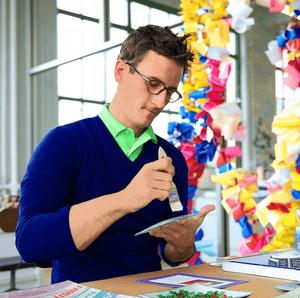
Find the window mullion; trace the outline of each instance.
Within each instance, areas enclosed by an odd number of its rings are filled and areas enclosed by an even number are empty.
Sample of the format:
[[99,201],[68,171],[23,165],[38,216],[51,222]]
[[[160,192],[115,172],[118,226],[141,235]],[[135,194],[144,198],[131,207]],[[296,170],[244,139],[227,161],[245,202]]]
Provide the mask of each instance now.
[[104,42],[106,42],[110,40],[110,9],[109,0],[103,0],[104,2]]
[[100,21],[99,19],[91,17],[81,14],[79,14],[68,11],[60,9],[57,9],[57,13],[61,13],[66,15],[74,17],[79,18],[82,20],[85,20],[97,23],[101,22]]

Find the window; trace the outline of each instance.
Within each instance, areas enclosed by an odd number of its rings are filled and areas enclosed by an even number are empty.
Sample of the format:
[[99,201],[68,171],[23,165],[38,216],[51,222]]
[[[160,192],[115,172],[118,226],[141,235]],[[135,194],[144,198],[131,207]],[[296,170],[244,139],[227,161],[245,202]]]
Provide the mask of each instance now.
[[[275,86],[276,108],[276,115],[280,116],[285,108],[287,108],[287,109],[292,106],[291,105],[295,103],[297,97],[298,98],[299,98],[300,92],[299,88],[298,88],[294,91],[287,86],[283,84],[283,79],[288,76],[288,73],[284,72],[283,72],[282,68],[286,67],[288,65],[287,52],[285,49],[283,52],[283,59],[275,64],[276,68],[275,73]],[[277,142],[280,142],[280,138],[277,137]]]
[[[120,45],[130,32],[142,25],[151,24],[169,26],[182,23],[182,16],[178,15],[176,10],[159,4],[151,3],[147,5],[131,0],[104,0],[102,10],[105,17],[101,18],[101,0],[57,0],[57,20],[58,58],[74,57],[82,54],[97,51],[107,36],[110,41]],[[119,46],[103,52],[94,54],[84,58],[59,66],[57,70],[58,74],[59,125],[69,123],[80,119],[97,115],[105,104],[110,102],[115,94],[116,84],[113,73],[116,60],[120,50]],[[167,124],[171,121],[181,121],[178,113],[181,102],[176,103],[168,105],[163,112],[153,123],[154,130],[159,135],[167,139]],[[182,30],[177,26],[173,31],[178,33]],[[105,19],[108,24],[103,24]]]
[[[68,63],[57,68],[58,78],[59,117],[58,122],[60,125],[75,121],[91,115],[91,105],[95,113],[100,108],[99,103],[104,101],[104,54],[99,53],[94,55]],[[95,51],[100,48],[102,40],[103,32],[100,22],[100,1],[96,0],[57,0],[57,7],[58,11],[57,18],[57,54],[58,58],[68,58],[85,53]]]
[[[232,59],[232,65],[230,75],[227,82],[226,87],[226,101],[228,102],[232,102],[236,100],[236,99],[240,97],[240,89],[237,87],[241,84],[238,80],[239,78],[237,74],[239,71],[239,64],[238,47],[237,49],[238,41],[238,34],[231,32],[230,33],[230,41],[227,45],[227,47],[226,47],[230,54]],[[228,140],[227,142],[227,146],[235,146],[236,144],[237,143],[233,140]],[[240,166],[240,158],[237,158],[237,163],[239,163],[235,166]]]

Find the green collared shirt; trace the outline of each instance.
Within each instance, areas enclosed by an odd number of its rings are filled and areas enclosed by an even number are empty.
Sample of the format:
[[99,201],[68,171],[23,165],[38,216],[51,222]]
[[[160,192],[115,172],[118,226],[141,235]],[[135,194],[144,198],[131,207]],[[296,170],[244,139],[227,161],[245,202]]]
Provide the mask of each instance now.
[[138,157],[142,150],[143,144],[150,140],[157,144],[157,139],[155,135],[151,126],[148,127],[136,141],[135,135],[133,130],[128,128],[122,124],[112,116],[108,109],[109,105],[105,105],[101,112],[98,115],[112,135],[122,150],[129,159],[133,161]]

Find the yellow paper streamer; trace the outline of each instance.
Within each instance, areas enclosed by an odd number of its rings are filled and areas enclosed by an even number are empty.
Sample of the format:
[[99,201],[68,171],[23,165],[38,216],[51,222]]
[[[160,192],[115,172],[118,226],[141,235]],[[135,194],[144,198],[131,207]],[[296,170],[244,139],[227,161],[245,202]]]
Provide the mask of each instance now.
[[239,185],[237,185],[232,187],[222,190],[223,191],[221,191],[223,199],[227,199],[235,195],[235,194],[239,193],[240,189]]
[[230,41],[229,34],[229,26],[223,19],[219,20],[213,20],[209,18],[207,18],[205,22],[205,27],[211,43],[211,46],[217,46],[222,48],[226,48],[227,43]]

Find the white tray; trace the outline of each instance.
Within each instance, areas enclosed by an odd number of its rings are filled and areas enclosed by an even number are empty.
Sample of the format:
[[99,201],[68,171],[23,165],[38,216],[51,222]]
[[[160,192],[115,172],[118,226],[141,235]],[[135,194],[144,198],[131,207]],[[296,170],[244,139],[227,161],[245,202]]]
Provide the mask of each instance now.
[[285,252],[297,252],[297,249],[284,249],[286,250],[281,250],[266,252],[257,253],[252,255],[236,257],[218,258],[218,261],[222,261],[222,270],[232,272],[237,272],[247,274],[263,276],[277,278],[291,280],[300,280],[300,269],[286,268],[277,267],[268,265],[268,260],[270,256]]

